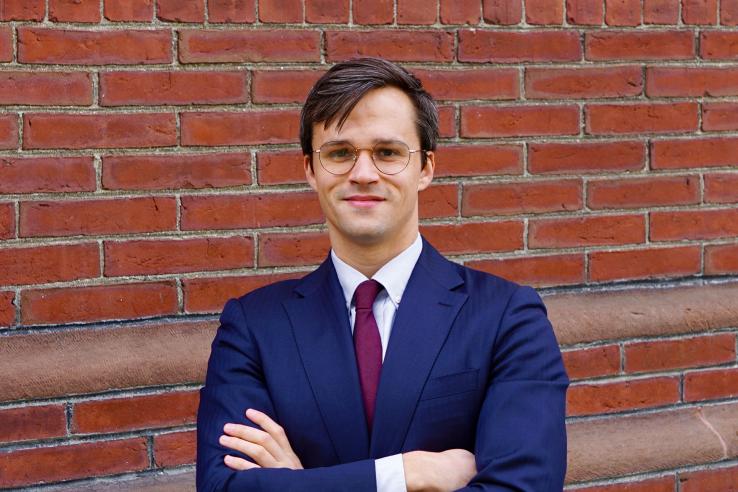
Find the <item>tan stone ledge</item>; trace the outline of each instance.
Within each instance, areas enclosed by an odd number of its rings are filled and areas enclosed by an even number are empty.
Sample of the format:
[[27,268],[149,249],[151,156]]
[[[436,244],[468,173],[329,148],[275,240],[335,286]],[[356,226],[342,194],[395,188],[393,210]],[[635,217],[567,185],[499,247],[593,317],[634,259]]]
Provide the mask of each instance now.
[[100,479],[86,483],[72,483],[39,489],[39,492],[60,492],[64,491],[89,492],[195,492],[195,476],[193,471],[172,470],[165,473],[149,474],[138,477],[123,477],[108,479]]

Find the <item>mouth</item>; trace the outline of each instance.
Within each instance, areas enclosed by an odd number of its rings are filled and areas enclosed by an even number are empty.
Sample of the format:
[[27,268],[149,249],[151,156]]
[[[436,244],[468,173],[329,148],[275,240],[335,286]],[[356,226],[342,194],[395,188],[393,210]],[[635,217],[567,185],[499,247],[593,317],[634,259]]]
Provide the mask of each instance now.
[[374,195],[352,195],[343,199],[353,206],[363,208],[370,208],[375,206],[385,200],[384,198]]

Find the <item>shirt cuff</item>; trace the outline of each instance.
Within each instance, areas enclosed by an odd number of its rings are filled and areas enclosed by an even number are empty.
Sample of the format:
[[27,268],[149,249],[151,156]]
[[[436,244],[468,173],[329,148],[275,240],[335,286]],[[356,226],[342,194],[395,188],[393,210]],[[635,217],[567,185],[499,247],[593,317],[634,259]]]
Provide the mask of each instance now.
[[377,487],[377,492],[407,492],[404,472],[404,468],[402,454],[397,454],[390,456],[375,460],[375,472]]

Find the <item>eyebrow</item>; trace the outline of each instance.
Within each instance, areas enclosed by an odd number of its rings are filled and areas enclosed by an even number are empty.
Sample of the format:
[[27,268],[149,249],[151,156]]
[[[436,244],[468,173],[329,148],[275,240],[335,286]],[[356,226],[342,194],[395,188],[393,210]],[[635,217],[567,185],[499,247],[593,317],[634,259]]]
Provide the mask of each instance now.
[[[398,139],[384,138],[380,138],[372,140],[372,146],[379,144],[396,143],[400,143],[409,146],[406,142]],[[330,140],[323,143],[322,145],[329,144],[347,144],[357,147],[354,143],[348,140],[342,139],[344,140]]]

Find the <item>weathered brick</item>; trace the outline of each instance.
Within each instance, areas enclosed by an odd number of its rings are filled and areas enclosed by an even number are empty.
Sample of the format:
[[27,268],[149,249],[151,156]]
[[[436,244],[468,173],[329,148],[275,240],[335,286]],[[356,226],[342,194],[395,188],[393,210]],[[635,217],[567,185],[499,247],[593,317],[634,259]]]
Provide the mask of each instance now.
[[23,149],[74,149],[97,148],[128,148],[174,146],[177,142],[175,114],[169,113],[77,114],[43,113],[24,114]]
[[136,21],[151,21],[153,17],[153,6],[154,0],[105,0],[104,5],[104,15],[107,20],[115,22]]
[[679,378],[660,377],[611,383],[593,384],[577,384],[570,387],[567,394],[567,415],[574,416],[604,414],[669,405],[679,401]]
[[15,237],[15,207],[13,203],[0,203],[0,239],[7,239]]
[[569,378],[573,380],[598,377],[618,374],[620,371],[620,349],[618,345],[606,345],[597,347],[566,351],[562,352],[563,361]]
[[269,111],[185,113],[181,114],[181,135],[182,145],[210,146],[227,145],[244,145],[274,143],[288,143],[297,141],[299,129],[299,112],[294,110],[273,110]]
[[529,248],[552,248],[640,243],[645,242],[645,218],[641,215],[610,215],[606,216],[589,216],[572,218],[532,219],[529,225]]
[[57,282],[96,277],[100,275],[99,256],[99,250],[96,243],[87,243],[83,244],[38,246],[30,246],[14,248],[0,248],[0,284],[9,285],[14,285]]
[[577,489],[577,492],[674,492],[675,488],[675,478],[673,475],[652,479],[640,480],[635,482],[631,481],[609,485],[604,485]]
[[646,24],[677,24],[679,16],[679,2],[671,0],[643,0],[643,22]]
[[11,29],[8,25],[8,27],[0,27],[0,61],[4,62],[8,62],[13,60],[13,38]]
[[705,273],[709,275],[714,274],[719,274],[738,273],[738,245],[729,244],[725,245],[716,245],[706,246],[705,251]]
[[100,20],[100,4],[99,0],[49,0],[49,20],[53,22],[68,22],[91,23],[98,23]]
[[374,31],[327,31],[325,35],[326,51],[326,57],[328,61],[333,62],[361,56],[380,56],[389,60],[405,62],[412,61],[422,62],[439,61],[451,61],[454,56],[454,37],[453,32],[429,30],[376,30]]
[[66,414],[64,405],[52,404],[53,405],[30,406],[0,410],[0,443],[13,442],[61,437],[66,435]]
[[459,211],[458,194],[458,184],[438,184],[428,187],[419,194],[419,217],[422,219],[429,218],[456,217]]
[[486,107],[464,106],[461,110],[461,135],[465,137],[478,138],[547,135],[575,135],[579,133],[579,107],[571,105],[563,106],[498,106]]
[[135,233],[174,230],[176,226],[176,201],[170,197],[138,197],[134,198],[81,200],[67,201],[37,201],[20,203],[20,236],[25,237],[62,236]]
[[456,123],[456,109],[452,106],[438,106],[439,128],[439,136],[442,138],[452,138],[457,136]]
[[[0,465],[3,470],[3,485],[12,487],[32,485],[44,482],[51,482],[117,474],[145,470],[148,466],[147,439],[140,437],[130,439],[94,442],[13,451],[0,454]],[[35,465],[29,467],[29,462]]]
[[181,22],[190,22],[199,23],[204,22],[205,0],[157,0],[157,18],[164,21]]
[[738,138],[706,138],[675,140],[663,140],[653,141],[651,145],[651,168],[656,169],[695,168],[704,167],[735,166],[738,162]]
[[92,101],[92,82],[89,73],[69,72],[2,71],[0,75],[0,104],[9,105],[90,105]]
[[679,472],[680,492],[699,492],[711,490],[716,491],[720,490],[728,492],[734,491],[738,480],[738,466],[725,467],[687,472]]
[[423,0],[397,0],[397,24],[404,24],[428,25],[436,23],[437,18],[436,13],[436,3],[431,4]]
[[318,31],[294,31],[286,29],[274,30],[183,30],[179,32],[179,61],[183,63],[257,62],[320,61],[320,35]]
[[223,270],[236,269],[253,266],[254,245],[250,237],[236,237],[223,238],[200,238],[173,240],[107,241],[104,243],[105,276],[149,275],[198,271]]
[[727,102],[725,103],[704,103],[702,107],[702,129],[705,131],[725,131],[738,130],[738,103],[733,103]]
[[712,203],[738,203],[738,174],[724,173],[718,174],[704,174],[705,192],[705,202]]
[[311,232],[307,233],[268,233],[259,235],[259,250],[258,267],[270,266],[316,265],[324,260],[330,248],[330,242],[326,233],[322,232]]
[[13,324],[15,320],[15,307],[14,302],[16,293],[7,291],[4,292],[0,291],[0,327],[9,326]]
[[625,97],[638,96],[642,91],[643,85],[641,68],[634,66],[619,66],[621,67],[589,68],[567,68],[563,69],[547,68],[527,68],[525,75],[525,92],[527,98],[557,99],[586,98]]
[[[293,151],[276,151],[272,152],[266,151],[257,153],[257,166],[258,180],[260,184],[272,184],[305,183],[305,175],[302,163],[303,153],[297,149]],[[315,165],[319,165],[316,160]]]
[[526,12],[526,23],[533,25],[560,25],[563,23],[564,3],[560,0],[525,0]]
[[584,283],[584,256],[580,254],[574,254],[543,256],[533,256],[525,254],[525,256],[500,259],[482,260],[466,262],[466,266],[488,272],[518,283],[540,287],[580,284]]
[[516,99],[519,95],[519,80],[518,71],[514,69],[493,69],[463,70],[458,68],[453,70],[415,70],[414,72],[421,80],[425,89],[437,100],[463,100],[480,99],[485,100]]
[[497,175],[521,175],[523,170],[522,147],[517,145],[441,145],[435,153],[436,157],[436,166],[434,172],[435,177],[450,176]]
[[5,0],[0,11],[0,21],[39,21],[43,20],[45,13],[45,0]]
[[94,191],[96,187],[95,171],[92,157],[35,157],[21,158],[5,157],[0,159],[0,193],[74,192],[79,191]]
[[523,248],[523,221],[504,221],[502,222],[483,222],[475,223],[427,225],[421,226],[420,231],[438,250],[447,255],[468,254],[483,252],[496,252],[520,250]]
[[589,253],[589,279],[594,282],[608,282],[622,280],[657,278],[680,277],[698,274],[701,270],[701,254],[699,246],[684,246],[686,247],[655,248],[618,251],[601,251]]
[[641,22],[641,0],[605,0],[605,23],[609,26],[638,26]]
[[147,283],[123,284],[61,288],[41,290],[25,290],[21,295],[23,325],[67,323],[137,318],[176,314],[178,308],[176,288],[174,282],[153,282]]
[[458,57],[459,61],[508,63],[531,62],[578,61],[582,55],[580,43],[577,33],[568,31],[542,31],[510,32],[478,30],[460,30],[459,35],[459,52]]
[[171,34],[170,30],[129,30],[89,31],[27,27],[19,27],[18,32],[18,60],[23,63],[96,65],[115,64],[147,64],[172,63]]
[[732,368],[728,369],[718,369],[688,372],[684,376],[684,400],[687,402],[726,398],[732,398],[738,396],[738,369]]
[[578,179],[567,180],[527,181],[523,182],[470,185],[465,185],[463,190],[462,211],[462,216],[490,216],[568,211],[582,209],[582,182]]
[[309,23],[348,23],[349,17],[349,0],[305,0],[305,20]]
[[713,96],[714,97],[738,95],[738,69],[734,68],[690,67],[648,67],[647,72],[646,93],[650,96],[685,97]]
[[597,0],[566,0],[566,19],[569,24],[582,25],[601,25],[603,21],[604,8],[603,6],[604,2]]
[[682,0],[682,19],[685,24],[692,25],[703,25],[716,24],[718,16],[717,4],[717,0]]
[[727,26],[734,26],[738,25],[738,0],[721,0],[720,5],[720,21],[722,25]]
[[224,304],[228,299],[239,297],[257,288],[283,280],[303,277],[307,272],[290,272],[290,273],[241,276],[221,276],[210,278],[183,279],[183,285],[185,308],[185,312],[189,313],[204,312],[209,312],[213,313],[222,311]]
[[0,115],[0,149],[16,149],[18,146],[18,133],[19,128],[17,115],[12,114]]
[[370,25],[373,24],[389,24],[393,22],[394,16],[394,0],[353,0],[352,4],[353,10],[353,21],[358,24]]
[[207,0],[208,4],[208,20],[212,23],[254,23],[256,18],[255,7],[256,0]]
[[589,181],[587,187],[587,204],[592,209],[625,208],[637,208],[657,206],[691,204],[700,203],[700,183],[699,176],[693,175],[691,176],[676,176],[652,177],[629,179],[610,179]]
[[585,33],[585,58],[589,60],[657,60],[690,59],[694,56],[694,40],[691,32],[685,31],[599,31]]
[[738,209],[721,209],[716,210],[694,210],[665,212],[650,212],[650,239],[655,241],[668,240],[697,239],[709,239],[738,236]]
[[522,0],[483,0],[483,17],[486,22],[491,24],[510,25],[519,24],[522,19]]
[[734,60],[738,59],[738,32],[732,31],[705,31],[700,34],[700,54],[704,59],[713,60]]
[[473,0],[440,0],[440,22],[444,24],[467,24],[474,25],[479,23],[480,19],[481,10],[479,1]]
[[698,126],[698,104],[690,102],[666,104],[661,103],[643,104],[590,104],[585,108],[586,122],[586,131],[590,134],[620,134],[643,133],[679,132],[696,131]]
[[528,158],[529,159],[528,170],[532,173],[566,173],[570,172],[585,173],[592,173],[639,170],[643,168],[646,154],[645,144],[637,141],[618,141],[620,142],[572,143],[530,143]]
[[184,431],[157,435],[154,438],[154,463],[159,467],[172,467],[187,464],[194,464],[196,456],[196,431]]
[[625,371],[630,372],[661,371],[730,363],[736,359],[736,336],[732,334],[719,334],[676,340],[657,340],[640,342],[626,343],[624,347],[625,352]]
[[100,74],[100,105],[105,106],[136,105],[166,105],[215,104],[244,103],[249,99],[246,89],[247,74],[243,72],[181,71],[176,72],[168,71],[166,72],[108,72]]
[[253,103],[304,103],[310,89],[325,72],[321,70],[267,70],[253,72],[251,90]]

